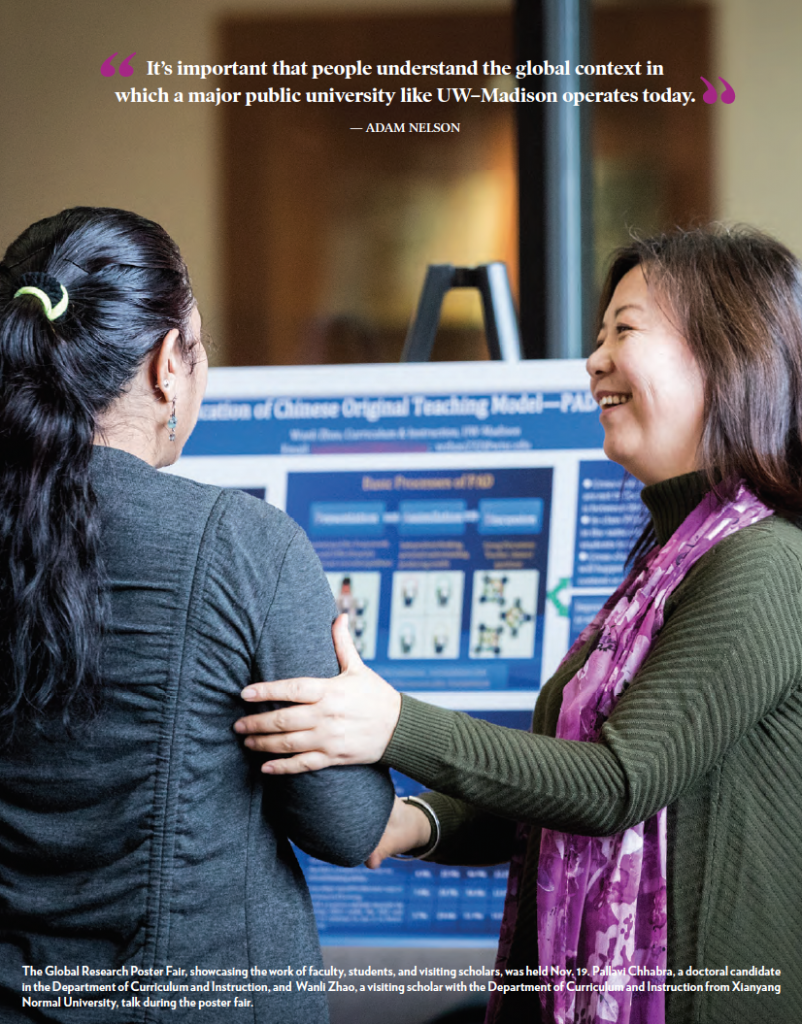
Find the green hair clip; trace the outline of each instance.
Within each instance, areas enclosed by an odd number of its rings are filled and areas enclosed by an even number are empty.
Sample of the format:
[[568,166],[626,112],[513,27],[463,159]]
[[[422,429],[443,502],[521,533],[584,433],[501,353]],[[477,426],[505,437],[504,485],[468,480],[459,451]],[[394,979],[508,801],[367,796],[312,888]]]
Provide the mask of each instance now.
[[[43,307],[48,320],[52,322],[59,318],[67,310],[69,299],[68,293],[63,284],[51,277],[48,282],[36,282],[46,284],[47,291],[33,284],[25,284],[14,293],[14,299],[23,295],[33,295],[39,299]],[[60,297],[54,306],[52,297],[59,294],[58,289],[60,289]]]

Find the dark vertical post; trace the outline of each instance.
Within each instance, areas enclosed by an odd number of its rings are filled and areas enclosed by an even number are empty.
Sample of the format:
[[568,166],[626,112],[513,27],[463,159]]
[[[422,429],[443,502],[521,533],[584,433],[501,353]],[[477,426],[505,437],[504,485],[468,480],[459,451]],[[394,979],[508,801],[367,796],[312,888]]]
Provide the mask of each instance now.
[[592,294],[592,175],[587,107],[563,96],[585,91],[583,77],[576,74],[577,64],[584,63],[589,51],[589,0],[516,0],[515,28],[517,64],[561,66],[569,74],[544,74],[521,81],[529,92],[557,93],[557,103],[520,103],[518,110],[520,225],[521,330],[524,353],[531,358],[580,358],[589,335]]
[[[546,110],[542,104],[519,103],[517,108],[519,223],[519,277],[520,281],[519,318],[522,349],[525,358],[545,358],[547,354],[546,342],[548,329],[546,200]],[[515,57],[516,65],[526,64],[528,59],[537,64],[545,49],[545,41],[543,12],[544,0],[516,0],[514,19]],[[515,83],[528,90],[544,88],[544,79],[528,77]]]

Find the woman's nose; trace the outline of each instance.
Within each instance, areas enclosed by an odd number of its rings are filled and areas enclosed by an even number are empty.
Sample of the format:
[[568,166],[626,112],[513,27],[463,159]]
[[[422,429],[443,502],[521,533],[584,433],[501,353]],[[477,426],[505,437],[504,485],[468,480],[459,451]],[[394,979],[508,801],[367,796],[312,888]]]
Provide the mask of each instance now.
[[586,369],[591,378],[602,373],[608,372],[611,367],[611,362],[607,346],[603,341],[595,348],[586,361]]

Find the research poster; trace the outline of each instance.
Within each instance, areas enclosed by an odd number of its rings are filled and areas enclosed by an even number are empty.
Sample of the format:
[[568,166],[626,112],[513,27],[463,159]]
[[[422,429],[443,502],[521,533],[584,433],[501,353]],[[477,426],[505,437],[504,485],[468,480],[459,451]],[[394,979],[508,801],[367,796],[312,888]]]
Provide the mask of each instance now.
[[[521,364],[485,363],[212,370],[198,425],[174,471],[204,482],[242,489],[285,510],[309,535],[362,658],[401,691],[511,727],[528,729],[537,691],[622,577],[626,557],[641,527],[639,485],[603,456],[602,432],[582,361],[545,361]],[[324,946],[459,947],[496,944],[506,888],[506,866],[470,868],[387,860],[379,871],[336,868],[300,854]],[[398,794],[412,795],[422,787],[395,773]]]

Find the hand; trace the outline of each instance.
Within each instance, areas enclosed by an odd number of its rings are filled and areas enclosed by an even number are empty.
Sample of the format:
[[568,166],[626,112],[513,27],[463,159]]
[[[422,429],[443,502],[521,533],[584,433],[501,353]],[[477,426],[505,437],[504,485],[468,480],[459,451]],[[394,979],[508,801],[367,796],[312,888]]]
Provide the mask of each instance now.
[[252,684],[243,690],[241,696],[247,701],[289,701],[294,705],[245,717],[235,722],[234,731],[246,735],[245,746],[257,751],[294,756],[266,761],[261,770],[269,774],[293,774],[335,765],[376,763],[382,756],[397,724],[401,705],[400,694],[362,662],[350,637],[346,615],[340,615],[333,625],[332,635],[342,674],[331,680],[306,678]]
[[366,862],[367,867],[373,869],[378,868],[386,857],[408,852],[428,844],[431,840],[431,823],[424,811],[413,803],[406,803],[401,799],[396,797],[385,831],[378,845]]

